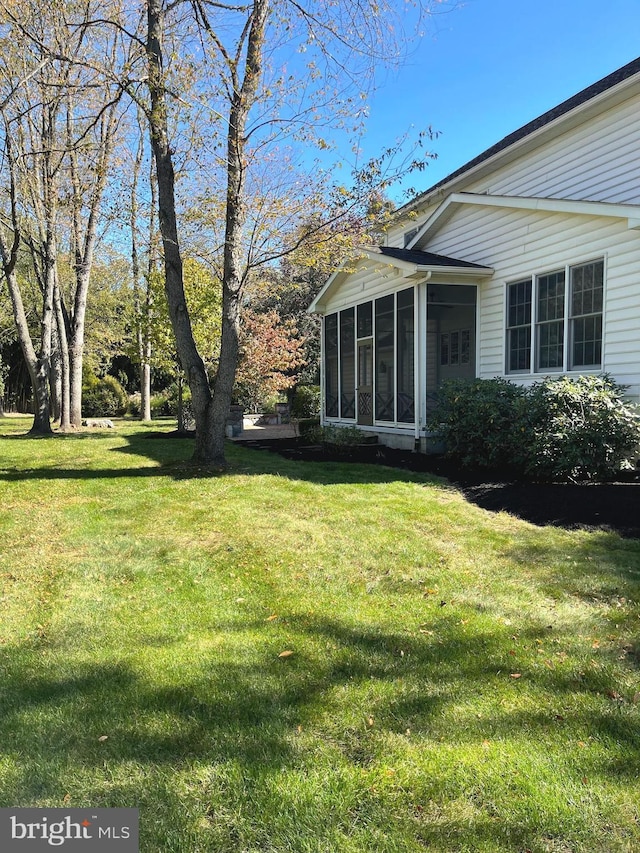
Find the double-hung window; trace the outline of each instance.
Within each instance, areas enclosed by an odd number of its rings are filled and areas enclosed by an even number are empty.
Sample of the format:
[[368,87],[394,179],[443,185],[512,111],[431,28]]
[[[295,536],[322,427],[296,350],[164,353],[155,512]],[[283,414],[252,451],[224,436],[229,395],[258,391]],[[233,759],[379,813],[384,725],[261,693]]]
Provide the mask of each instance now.
[[603,262],[575,266],[571,271],[570,336],[571,358],[570,362],[572,370],[595,365],[600,366],[602,359],[603,278]]
[[536,284],[537,295],[536,306],[536,330],[535,341],[537,349],[536,370],[539,372],[563,370],[564,360],[565,320],[565,270],[556,272],[537,277]]
[[507,284],[506,345],[506,369],[508,373],[545,373],[600,368],[602,363],[602,329],[604,261],[599,260],[568,267]]
[[530,278],[508,285],[507,328],[507,372],[530,372],[531,346],[532,296],[532,282]]

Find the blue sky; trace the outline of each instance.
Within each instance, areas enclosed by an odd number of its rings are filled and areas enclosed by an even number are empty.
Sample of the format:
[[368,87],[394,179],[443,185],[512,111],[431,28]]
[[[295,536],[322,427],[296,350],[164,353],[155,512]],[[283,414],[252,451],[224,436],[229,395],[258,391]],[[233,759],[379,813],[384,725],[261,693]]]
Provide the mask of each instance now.
[[[456,9],[433,16],[425,28],[425,35],[410,60],[380,88],[371,100],[368,130],[361,143],[365,157],[374,156],[412,125],[418,129],[431,126],[442,134],[430,147],[438,156],[423,173],[413,175],[406,184],[423,191],[515,129],[640,55],[640,0],[461,0]],[[399,191],[390,194],[400,202]]]

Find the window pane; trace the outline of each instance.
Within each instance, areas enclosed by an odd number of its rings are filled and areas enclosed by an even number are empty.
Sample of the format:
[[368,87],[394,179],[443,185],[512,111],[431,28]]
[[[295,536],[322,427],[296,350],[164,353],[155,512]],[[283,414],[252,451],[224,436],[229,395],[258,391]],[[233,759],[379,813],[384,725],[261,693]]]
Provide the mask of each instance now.
[[376,300],[375,305],[375,419],[385,421],[393,421],[395,417],[394,406],[394,374],[394,296],[390,295]]
[[589,317],[574,319],[573,325],[572,368],[601,366],[602,325],[602,315],[595,315]]
[[603,269],[604,265],[602,261],[571,268],[571,315],[576,316],[601,312],[603,301]]
[[561,369],[563,365],[563,350],[564,328],[563,320],[557,322],[541,324],[538,328],[538,370],[557,369]]
[[530,370],[531,341],[531,327],[527,326],[508,331],[508,370],[511,372],[521,372]]
[[450,333],[450,364],[455,365],[459,364],[459,331],[454,331]]
[[564,360],[564,318],[565,296],[565,271],[560,271],[546,275],[538,277],[536,281],[537,293],[536,311],[537,315],[537,348],[536,369],[540,371],[562,369]]
[[521,372],[530,370],[531,360],[531,330],[532,308],[532,281],[528,279],[508,285],[507,293],[507,372]]
[[601,260],[572,268],[570,277],[571,289],[571,325],[570,329],[571,339],[571,369],[582,367],[597,367],[601,365],[602,357],[602,319],[604,262]]
[[549,275],[538,277],[537,282],[538,291],[537,318],[537,322],[545,322],[553,320],[558,320],[564,316],[564,290],[565,274],[563,270]]
[[414,390],[414,290],[411,288],[397,293],[397,404],[397,422],[413,423],[415,419]]
[[325,413],[327,417],[338,417],[338,317],[336,313],[325,317]]
[[508,323],[509,327],[513,327],[525,325],[531,323],[531,281],[528,280],[509,285],[509,310]]
[[460,348],[461,346],[460,355],[460,360],[461,364],[470,364],[470,330],[462,330],[460,334],[461,335]]
[[403,237],[404,247],[406,248],[413,239],[418,232],[418,228],[416,227],[404,233]]
[[449,363],[450,344],[449,343],[449,333],[442,333],[440,336],[440,365],[448,365]]
[[344,418],[355,418],[355,326],[354,309],[352,308],[340,312],[340,386],[341,390],[340,397],[340,415]]
[[367,302],[357,307],[357,334],[358,338],[364,338],[372,336],[372,302]]

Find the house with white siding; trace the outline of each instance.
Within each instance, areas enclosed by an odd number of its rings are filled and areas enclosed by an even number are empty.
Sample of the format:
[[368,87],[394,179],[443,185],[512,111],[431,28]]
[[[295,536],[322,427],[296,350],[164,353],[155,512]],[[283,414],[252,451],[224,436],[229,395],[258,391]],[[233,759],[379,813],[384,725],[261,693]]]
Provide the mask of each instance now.
[[638,58],[522,127],[399,209],[383,246],[364,248],[334,272],[308,310],[322,315],[322,351],[323,423],[357,427],[377,433],[381,442],[391,446],[427,448],[426,418],[443,380],[456,377],[503,378],[527,384],[548,376],[607,372],[627,387],[631,400],[640,401],[640,62]]

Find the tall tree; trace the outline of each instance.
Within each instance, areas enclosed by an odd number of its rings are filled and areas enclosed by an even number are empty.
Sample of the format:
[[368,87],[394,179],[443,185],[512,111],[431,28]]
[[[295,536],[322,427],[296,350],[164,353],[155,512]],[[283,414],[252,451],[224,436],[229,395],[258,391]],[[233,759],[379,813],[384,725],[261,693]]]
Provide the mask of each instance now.
[[159,263],[156,250],[156,220],[157,216],[156,187],[153,158],[151,162],[149,185],[151,192],[151,202],[148,208],[146,249],[147,247],[147,263],[146,274],[143,273],[139,239],[140,221],[140,204],[139,195],[145,147],[144,143],[145,137],[141,132],[133,163],[129,209],[129,219],[131,246],[131,264],[134,304],[134,325],[136,349],[136,360],[139,367],[141,396],[140,419],[145,422],[151,420],[151,398],[152,326],[153,296],[152,280]]
[[[61,428],[81,423],[82,368],[87,297],[98,230],[98,219],[117,122],[117,106],[123,90],[101,72],[107,63],[114,60],[120,46],[113,30],[99,30],[90,25],[95,11],[91,3],[78,2],[42,4],[34,0],[2,3],[0,22],[0,36],[3,45],[0,80],[3,101],[5,165],[13,171],[12,180],[7,182],[12,191],[13,234],[21,236],[31,252],[33,268],[42,293],[41,327],[37,359],[42,363],[29,369],[35,379],[34,396],[38,413],[33,429],[49,431],[50,399],[44,377],[53,374],[59,378]],[[64,215],[70,240],[69,251],[73,259],[74,280],[66,295],[62,290],[58,268],[61,220]],[[18,327],[26,361],[31,357],[22,323]],[[9,288],[13,299],[17,296],[17,278]]]
[[[289,0],[254,0],[243,5],[194,0],[190,2],[203,37],[202,66],[217,82],[218,99],[210,92],[215,115],[221,116],[224,225],[221,272],[223,290],[221,354],[212,388],[208,383],[204,364],[196,348],[185,305],[176,203],[175,178],[168,122],[169,100],[163,41],[169,6],[161,0],[148,0],[146,45],[150,99],[149,120],[158,176],[160,223],[164,249],[167,298],[178,350],[191,387],[197,434],[195,460],[225,465],[224,436],[238,359],[238,334],[242,292],[252,268],[286,254],[314,233],[343,216],[367,195],[386,184],[380,162],[368,164],[359,171],[360,185],[357,193],[339,187],[330,214],[307,232],[292,239],[291,227],[264,239],[260,221],[249,216],[249,199],[262,198],[259,208],[270,216],[275,197],[259,190],[278,149],[282,160],[289,145],[314,143],[325,149],[328,143],[320,135],[321,129],[347,123],[356,134],[365,111],[357,105],[364,98],[377,64],[387,62],[394,53],[394,33],[389,24],[400,19],[395,4],[364,0],[327,3]],[[306,51],[312,55],[308,63],[295,59],[285,71],[277,53],[298,56]],[[317,183],[303,203],[321,194]]]
[[[42,38],[36,42],[46,63],[63,59],[92,74],[100,65],[104,79],[130,93],[147,118],[157,177],[159,224],[162,237],[166,295],[180,361],[190,384],[197,432],[195,460],[224,466],[224,440],[238,357],[238,331],[243,292],[252,270],[282,257],[318,232],[347,215],[393,177],[382,168],[386,158],[356,168],[355,190],[345,185],[335,187],[331,203],[310,229],[298,230],[299,212],[316,209],[332,183],[330,171],[311,163],[307,151],[331,149],[331,133],[338,127],[357,144],[366,112],[366,98],[376,71],[401,57],[407,41],[401,25],[438,0],[416,0],[399,9],[394,0],[228,0],[147,0],[133,9],[123,9],[116,0],[96,0],[96,12],[87,17],[89,5],[66,12],[65,20],[75,19],[74,32],[80,31],[85,20],[99,31],[107,28],[130,47],[116,51],[110,62],[74,57],[70,49],[54,44],[45,51]],[[196,343],[185,297],[175,160],[195,145],[197,167],[206,161],[210,195],[217,195],[224,225],[217,267],[222,284],[222,329],[220,358],[212,382]],[[206,174],[200,168],[197,175],[201,184]]]

